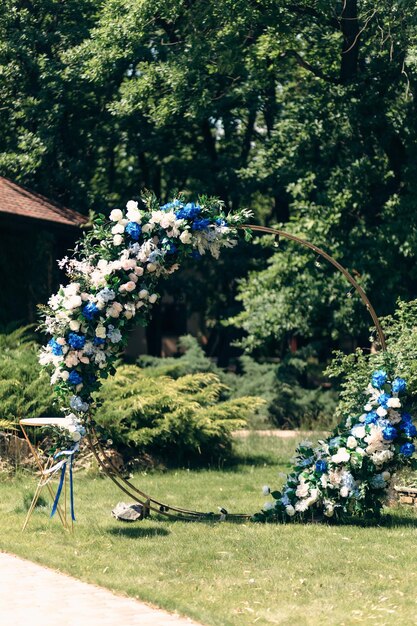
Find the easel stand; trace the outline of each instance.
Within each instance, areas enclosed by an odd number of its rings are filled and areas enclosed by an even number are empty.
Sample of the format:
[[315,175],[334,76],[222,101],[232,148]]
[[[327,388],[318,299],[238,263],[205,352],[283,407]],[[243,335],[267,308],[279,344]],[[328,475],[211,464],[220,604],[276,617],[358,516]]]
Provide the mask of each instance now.
[[[50,474],[50,470],[54,463],[53,457],[49,457],[47,461],[44,462],[31,442],[25,429],[25,427],[59,426],[62,422],[62,418],[50,418],[42,417],[40,418],[26,418],[19,421],[23,434],[38,467],[40,472],[40,478],[37,487],[22,528],[22,532],[26,529],[42,491],[46,486],[53,501],[55,496],[51,481],[55,473]],[[73,532],[73,522],[72,518],[68,522],[67,513],[67,472],[65,471],[64,483],[63,487],[64,509],[58,504],[57,511],[59,518],[65,530],[69,532]]]

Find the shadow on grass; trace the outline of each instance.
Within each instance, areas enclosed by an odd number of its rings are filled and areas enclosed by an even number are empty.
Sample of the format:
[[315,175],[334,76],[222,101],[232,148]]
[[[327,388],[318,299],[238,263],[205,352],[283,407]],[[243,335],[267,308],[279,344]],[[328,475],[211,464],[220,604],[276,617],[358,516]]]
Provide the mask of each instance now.
[[125,527],[114,527],[107,530],[109,534],[135,539],[142,538],[149,538],[161,536],[166,536],[170,534],[168,530],[164,528],[154,527],[151,528],[135,526],[127,526]]

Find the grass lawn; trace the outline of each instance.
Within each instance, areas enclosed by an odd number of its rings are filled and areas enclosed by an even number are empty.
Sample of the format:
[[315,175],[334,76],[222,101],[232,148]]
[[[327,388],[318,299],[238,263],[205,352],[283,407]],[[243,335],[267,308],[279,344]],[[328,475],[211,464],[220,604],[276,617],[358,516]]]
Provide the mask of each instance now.
[[[148,520],[134,524],[123,524],[110,517],[110,509],[125,496],[107,479],[76,475],[77,524],[74,536],[65,533],[57,520],[48,521],[48,509],[37,509],[26,532],[20,531],[24,518],[24,500],[33,489],[34,476],[18,477],[0,483],[0,548],[68,573],[79,578],[187,615],[205,624],[218,626],[264,624],[298,626],[318,624],[341,625],[353,624],[402,625],[417,624],[417,555],[417,515],[410,508],[391,509],[382,526],[272,525],[219,523],[207,524]],[[254,512],[263,505],[261,485],[282,483],[277,473],[286,471],[296,441],[253,435],[236,443],[240,462],[229,470],[177,471],[137,474],[135,483],[153,495],[166,501],[203,510],[213,510],[222,505],[232,512]]]

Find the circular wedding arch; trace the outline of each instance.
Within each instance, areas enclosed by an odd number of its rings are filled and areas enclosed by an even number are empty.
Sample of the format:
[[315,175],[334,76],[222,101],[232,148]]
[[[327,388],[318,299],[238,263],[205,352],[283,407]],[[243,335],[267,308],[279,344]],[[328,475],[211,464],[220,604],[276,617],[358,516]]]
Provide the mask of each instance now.
[[[94,426],[90,422],[86,428],[86,439],[89,447],[103,472],[107,475],[120,490],[134,500],[142,505],[142,518],[150,515],[151,511],[161,516],[182,521],[222,521],[226,519],[232,521],[242,521],[252,518],[254,514],[236,513],[229,513],[221,508],[219,513],[197,511],[162,502],[139,489],[116,467],[108,453],[101,443]],[[248,224],[242,224],[237,228],[271,235],[280,238],[288,239],[311,250],[332,265],[344,276],[361,299],[371,317],[376,330],[380,349],[386,352],[386,343],[383,331],[377,315],[368,297],[362,288],[346,268],[324,250],[312,243],[297,236],[282,230],[263,226]]]

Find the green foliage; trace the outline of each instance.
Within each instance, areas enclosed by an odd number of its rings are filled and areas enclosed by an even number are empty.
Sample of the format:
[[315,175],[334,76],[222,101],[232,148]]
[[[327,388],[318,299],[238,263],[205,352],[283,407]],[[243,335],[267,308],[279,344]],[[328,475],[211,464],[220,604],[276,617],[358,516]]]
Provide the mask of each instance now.
[[395,375],[404,378],[407,382],[408,393],[413,403],[413,408],[417,410],[417,299],[410,302],[399,301],[395,314],[382,319],[382,324],[387,340],[387,352],[370,353],[360,349],[351,354],[347,355],[340,352],[335,352],[335,357],[326,372],[330,377],[339,379],[341,386],[341,394],[336,416],[339,419],[357,406],[363,396],[363,389],[367,386],[371,373],[377,369],[386,369]]
[[160,376],[167,375],[174,378],[188,374],[203,372],[212,372],[229,387],[228,397],[237,398],[244,396],[259,396],[265,401],[253,415],[249,415],[249,422],[252,427],[262,427],[273,424],[280,426],[295,428],[326,428],[334,424],[334,412],[336,401],[336,392],[324,388],[322,384],[322,372],[317,360],[313,358],[311,350],[304,349],[295,354],[290,354],[277,362],[258,362],[246,354],[238,359],[238,373],[226,372],[220,368],[206,355],[196,339],[190,336],[180,338],[179,346],[182,353],[178,358],[141,357],[139,363],[154,375]]
[[38,362],[38,353],[39,347],[26,327],[7,334],[0,334],[0,396],[1,418],[8,423],[15,424],[23,417],[52,416],[57,415],[57,411],[53,404],[53,398],[49,378],[41,369]]
[[[357,275],[381,315],[392,313],[397,296],[409,299],[415,291],[417,232],[415,224],[417,119],[415,112],[417,19],[413,0],[304,2],[227,0],[188,3],[183,0],[76,0],[23,3],[4,0],[0,14],[0,172],[86,213],[91,206],[104,211],[148,188],[164,199],[179,189],[194,197],[197,192],[220,196],[230,207],[251,206],[260,222],[278,223],[326,248]],[[265,268],[264,262],[241,286],[242,316],[233,301],[236,275],[242,277],[251,266],[250,255],[233,252],[217,270],[202,266],[205,279],[179,279],[171,293],[187,294],[192,310],[205,310],[215,325],[219,318],[230,318],[248,335],[244,345],[250,350],[283,352],[281,340],[289,334],[317,338],[325,347],[348,336],[366,338],[366,321],[356,300],[346,301],[341,278],[315,267],[311,256],[286,243]]]
[[101,406],[96,421],[109,432],[119,448],[130,449],[132,456],[139,451],[151,452],[169,462],[183,464],[226,458],[231,453],[231,431],[246,425],[246,417],[256,410],[262,402],[258,397],[245,397],[237,399],[221,400],[228,390],[214,373],[198,373],[182,375],[175,379],[155,373],[152,369],[141,369],[136,366],[121,365],[114,376],[105,381],[99,395]]

